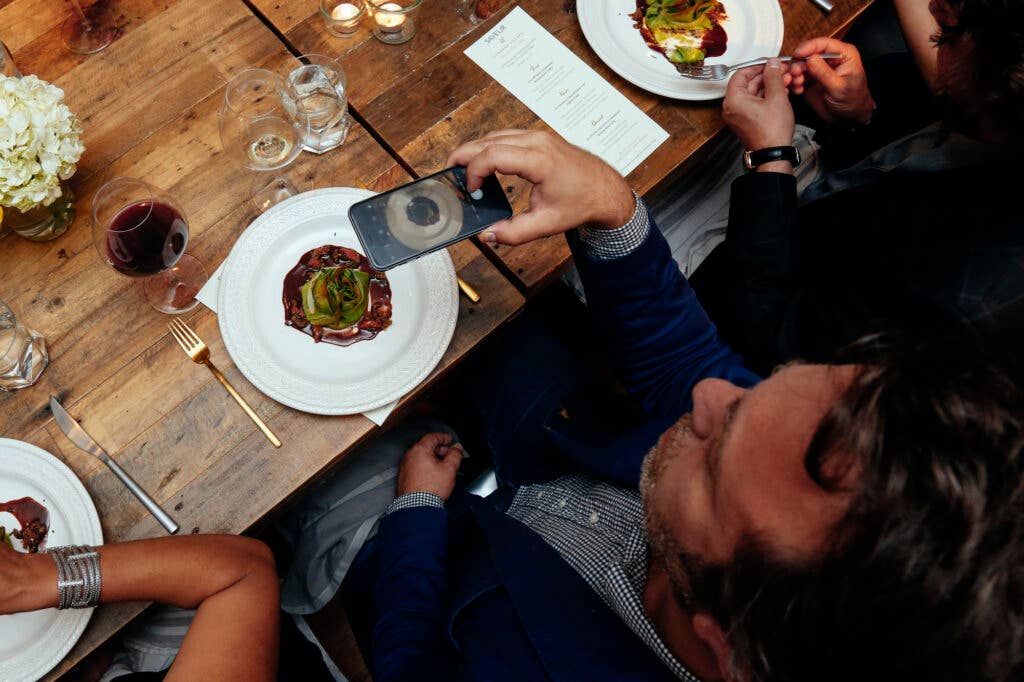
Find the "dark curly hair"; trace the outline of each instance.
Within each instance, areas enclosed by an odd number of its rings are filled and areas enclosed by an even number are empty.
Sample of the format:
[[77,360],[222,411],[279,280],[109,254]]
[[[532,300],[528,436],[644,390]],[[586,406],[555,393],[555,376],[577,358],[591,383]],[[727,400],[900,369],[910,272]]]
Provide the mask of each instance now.
[[851,505],[824,554],[797,564],[772,557],[772,551],[754,538],[744,542],[729,566],[705,567],[693,596],[726,630],[737,668],[761,681],[849,681],[1007,682],[1024,679],[1024,396],[1017,372],[959,340],[889,341],[877,337],[855,345],[845,356],[862,367],[854,380],[820,425],[804,461],[809,474],[829,490],[855,479]]
[[949,0],[951,7],[959,15],[956,27],[942,27],[936,41],[947,42],[967,36],[972,39],[976,61],[973,74],[980,94],[986,101],[988,108],[1019,142],[1024,133],[1020,127],[1024,119],[1024,3],[1019,0]]

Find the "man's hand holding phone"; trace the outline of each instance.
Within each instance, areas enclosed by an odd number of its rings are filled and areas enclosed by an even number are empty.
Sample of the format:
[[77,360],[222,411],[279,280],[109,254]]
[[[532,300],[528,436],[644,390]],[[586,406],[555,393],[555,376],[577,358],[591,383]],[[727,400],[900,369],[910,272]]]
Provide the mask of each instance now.
[[598,228],[613,229],[625,224],[635,211],[635,199],[629,186],[621,175],[598,157],[568,143],[552,133],[520,130],[500,130],[461,146],[448,157],[447,165],[462,165],[467,167],[467,189],[471,192],[479,188],[485,178],[496,172],[520,177],[533,184],[528,210],[510,219],[495,223],[480,235],[485,241],[509,245],[517,245],[564,232],[585,224]]

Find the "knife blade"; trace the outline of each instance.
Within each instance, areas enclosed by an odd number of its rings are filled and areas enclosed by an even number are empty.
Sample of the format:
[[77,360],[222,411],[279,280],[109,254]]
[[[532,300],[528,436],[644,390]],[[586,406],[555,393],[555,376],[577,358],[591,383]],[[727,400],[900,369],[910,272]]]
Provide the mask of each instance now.
[[81,426],[63,407],[54,396],[50,396],[50,403],[51,411],[59,428],[76,447],[104,462],[129,490],[157,520],[169,534],[175,534],[179,529],[178,525],[146,492],[138,483],[111,458],[108,454]]

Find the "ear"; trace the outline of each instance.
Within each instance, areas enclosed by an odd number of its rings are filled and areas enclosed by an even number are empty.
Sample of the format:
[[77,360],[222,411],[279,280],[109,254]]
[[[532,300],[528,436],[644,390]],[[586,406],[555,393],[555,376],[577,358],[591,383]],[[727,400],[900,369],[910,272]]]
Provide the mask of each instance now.
[[693,616],[692,623],[693,630],[698,637],[715,656],[721,679],[727,682],[748,682],[745,677],[739,678],[732,673],[730,664],[731,650],[724,632],[720,626],[709,614],[701,612]]

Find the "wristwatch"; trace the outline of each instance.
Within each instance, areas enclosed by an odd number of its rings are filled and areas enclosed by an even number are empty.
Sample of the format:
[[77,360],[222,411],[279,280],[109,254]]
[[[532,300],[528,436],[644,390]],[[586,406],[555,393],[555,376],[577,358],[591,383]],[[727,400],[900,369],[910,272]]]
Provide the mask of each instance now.
[[788,161],[796,168],[801,162],[799,151],[795,146],[778,146],[765,148],[754,151],[745,151],[743,155],[743,165],[749,171],[753,171],[758,167],[766,163],[783,160]]

